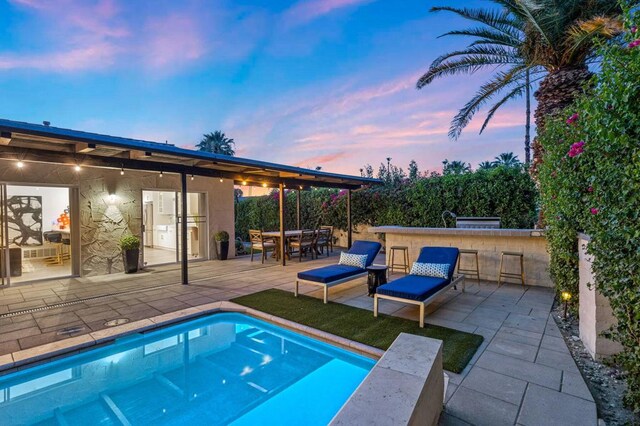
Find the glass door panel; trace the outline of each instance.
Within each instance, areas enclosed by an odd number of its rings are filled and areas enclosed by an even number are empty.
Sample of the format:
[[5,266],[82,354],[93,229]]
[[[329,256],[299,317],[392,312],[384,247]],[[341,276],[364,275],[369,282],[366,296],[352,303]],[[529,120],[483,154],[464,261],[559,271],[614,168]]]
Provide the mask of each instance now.
[[176,208],[176,193],[172,191],[143,191],[143,257],[145,265],[156,265],[176,262],[178,258],[176,225],[177,221]]
[[[208,258],[207,230],[206,193],[187,193],[187,251],[189,260],[204,259]],[[181,247],[181,227],[177,226],[179,254]],[[177,193],[178,205],[178,211],[180,211],[181,193]],[[182,218],[179,212],[178,226]]]

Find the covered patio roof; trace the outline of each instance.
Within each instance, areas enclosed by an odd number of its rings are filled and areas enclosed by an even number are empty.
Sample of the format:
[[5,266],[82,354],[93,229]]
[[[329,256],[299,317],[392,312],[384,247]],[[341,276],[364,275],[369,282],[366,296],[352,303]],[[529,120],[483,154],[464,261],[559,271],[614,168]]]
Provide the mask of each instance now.
[[324,187],[357,189],[365,185],[381,184],[381,180],[375,179],[332,173],[243,158],[215,154],[178,147],[168,143],[161,143],[86,132],[43,125],[0,119],[0,158],[13,160],[138,170],[153,170],[169,173],[184,173],[190,175],[214,177],[234,180],[235,184],[277,187],[282,184],[285,188]]

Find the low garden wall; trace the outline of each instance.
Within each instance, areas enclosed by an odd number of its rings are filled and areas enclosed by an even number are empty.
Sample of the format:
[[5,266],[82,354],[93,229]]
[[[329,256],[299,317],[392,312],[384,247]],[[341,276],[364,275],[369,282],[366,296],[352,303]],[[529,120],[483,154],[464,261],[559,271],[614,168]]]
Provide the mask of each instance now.
[[613,313],[608,299],[598,291],[592,269],[593,258],[587,252],[587,246],[591,238],[584,234],[579,234],[578,238],[579,248],[579,325],[580,337],[586,348],[594,359],[599,359],[619,353],[623,349],[620,344],[605,337],[601,334],[615,325],[617,321]]

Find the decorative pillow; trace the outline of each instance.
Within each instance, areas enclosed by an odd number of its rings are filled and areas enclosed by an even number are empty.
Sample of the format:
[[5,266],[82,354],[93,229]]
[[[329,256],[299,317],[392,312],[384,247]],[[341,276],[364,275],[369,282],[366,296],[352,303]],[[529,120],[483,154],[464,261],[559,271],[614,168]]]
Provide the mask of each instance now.
[[353,266],[358,268],[365,269],[368,256],[366,254],[364,255],[352,254],[344,252],[341,252],[339,263],[341,265]]
[[417,275],[433,277],[442,278],[448,278],[449,264],[427,263],[414,262],[411,269],[411,275]]

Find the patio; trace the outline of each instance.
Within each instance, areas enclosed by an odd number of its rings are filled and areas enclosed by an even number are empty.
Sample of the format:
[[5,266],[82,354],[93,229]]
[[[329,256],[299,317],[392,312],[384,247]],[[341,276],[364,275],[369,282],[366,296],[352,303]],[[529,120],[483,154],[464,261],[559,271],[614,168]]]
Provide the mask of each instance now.
[[[574,424],[579,425],[596,424],[596,406],[550,314],[554,293],[548,289],[505,285],[500,288],[494,283],[468,280],[466,293],[451,291],[428,308],[426,322],[482,335],[486,339],[462,374],[449,373],[450,380],[441,424]],[[291,262],[284,268],[272,260],[264,264],[242,257],[223,262],[214,261],[196,262],[190,265],[190,285],[182,286],[179,265],[162,266],[134,275],[115,275],[90,278],[56,280],[14,287],[0,290],[0,356],[58,340],[106,328],[105,321],[122,318],[133,321],[217,301],[227,300],[273,287],[291,291],[295,275],[298,271],[334,262],[336,257],[321,257],[316,261]],[[372,310],[373,300],[366,296],[365,279],[333,288],[329,294],[332,301]],[[418,308],[386,301],[381,304],[381,312],[415,320]],[[320,297],[321,293],[317,288],[303,285],[300,292]],[[385,263],[381,254],[375,263]]]

